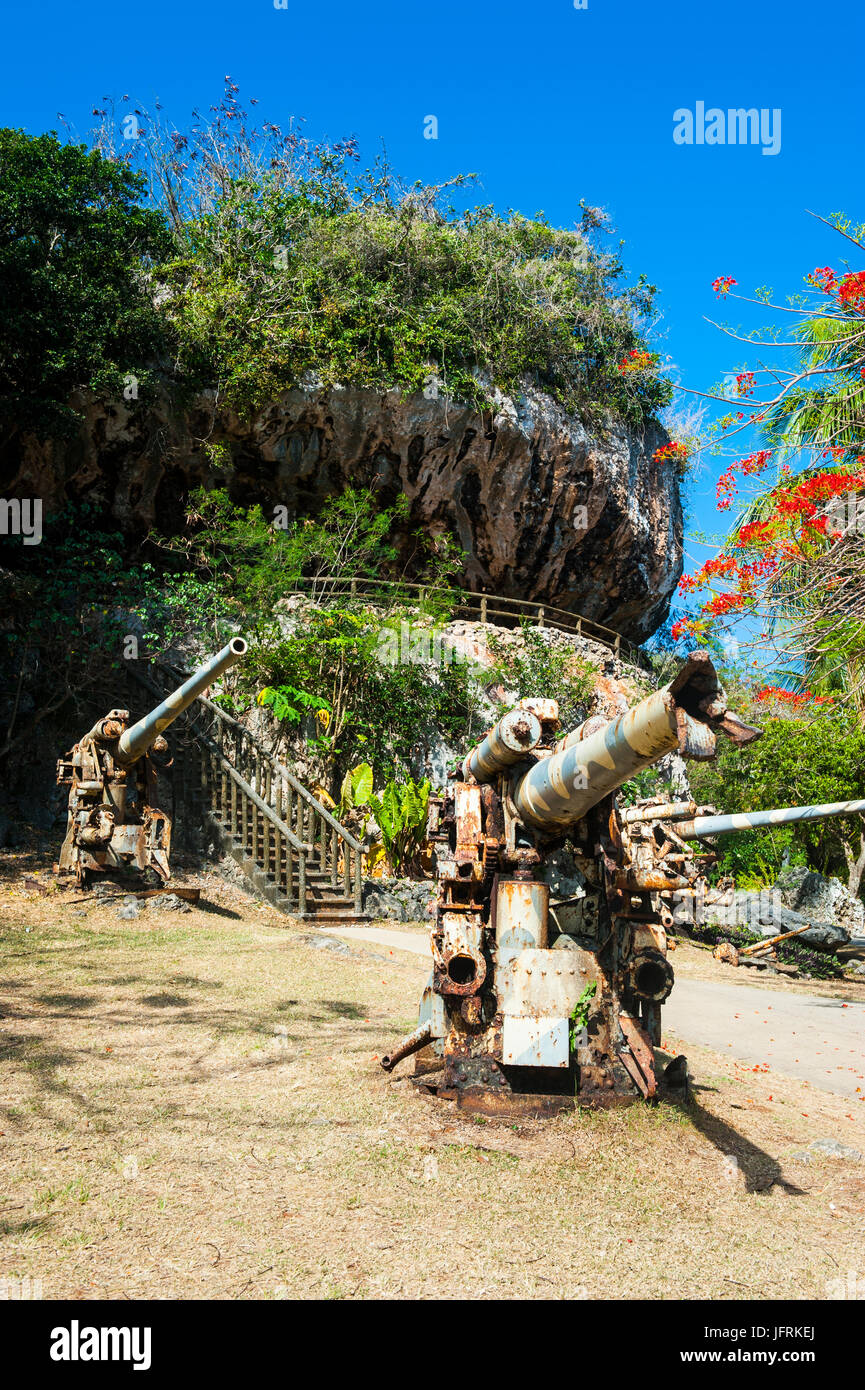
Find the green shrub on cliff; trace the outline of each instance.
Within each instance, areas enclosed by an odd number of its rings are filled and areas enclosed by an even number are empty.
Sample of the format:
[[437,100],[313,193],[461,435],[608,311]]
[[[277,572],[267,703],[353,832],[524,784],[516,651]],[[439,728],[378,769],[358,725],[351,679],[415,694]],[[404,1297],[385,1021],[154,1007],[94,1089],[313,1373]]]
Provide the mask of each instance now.
[[[671,394],[638,330],[651,311],[654,288],[643,279],[627,287],[618,255],[602,247],[607,219],[596,209],[580,207],[578,227],[558,230],[545,219],[480,207],[458,213],[446,200],[474,176],[458,176],[440,188],[402,185],[382,160],[363,173],[352,172],[358,155],[354,141],[318,145],[269,121],[257,126],[239,102],[237,85],[227,79],[224,100],[181,132],[137,110],[142,135],[123,151],[147,173],[153,198],[171,220],[177,253],[159,271],[168,291],[163,307],[181,339],[177,366],[187,383],[217,388],[220,400],[239,408],[260,406],[309,374],[323,384],[348,383],[416,391],[487,407],[495,386],[517,394],[526,380],[599,425],[610,411],[637,426],[667,403]],[[116,137],[116,115],[106,106],[98,143],[108,149]]]
[[446,218],[426,199],[382,197],[368,205],[340,207],[304,189],[286,188],[266,178],[261,184],[234,184],[213,212],[183,228],[184,254],[162,271],[173,292],[167,307],[179,334],[184,369],[203,383],[219,383],[221,394],[240,407],[258,406],[308,374],[326,385],[341,383],[403,389],[487,407],[495,387],[517,394],[526,381],[548,392],[565,406],[601,424],[608,408],[635,425],[666,403],[668,388],[655,374],[622,374],[617,365],[640,340],[632,325],[635,311],[648,309],[652,290],[642,282],[634,289],[619,288],[620,262],[591,248],[586,232],[556,229],[543,220],[484,208]]

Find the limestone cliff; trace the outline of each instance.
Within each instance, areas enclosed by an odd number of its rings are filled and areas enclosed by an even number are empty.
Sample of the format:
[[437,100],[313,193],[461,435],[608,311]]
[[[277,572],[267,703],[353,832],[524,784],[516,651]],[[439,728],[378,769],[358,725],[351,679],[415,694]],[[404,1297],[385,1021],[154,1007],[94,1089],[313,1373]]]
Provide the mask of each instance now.
[[494,409],[484,413],[443,400],[351,388],[310,387],[292,389],[248,419],[239,418],[207,394],[182,413],[171,407],[167,396],[158,403],[81,401],[85,420],[77,440],[63,445],[24,441],[11,472],[17,475],[6,495],[40,496],[49,510],[65,500],[86,497],[103,502],[126,531],[179,529],[187,490],[200,483],[227,485],[235,501],[287,506],[291,514],[313,514],[325,497],[352,485],[376,485],[387,503],[403,492],[411,503],[408,530],[454,534],[467,554],[463,582],[469,588],[545,602],[583,614],[640,641],[663,621],[682,568],[683,519],[675,464],[653,462],[653,452],[667,437],[658,426],[639,436],[613,424],[603,438],[589,432],[548,397],[530,390],[517,401],[497,393]]

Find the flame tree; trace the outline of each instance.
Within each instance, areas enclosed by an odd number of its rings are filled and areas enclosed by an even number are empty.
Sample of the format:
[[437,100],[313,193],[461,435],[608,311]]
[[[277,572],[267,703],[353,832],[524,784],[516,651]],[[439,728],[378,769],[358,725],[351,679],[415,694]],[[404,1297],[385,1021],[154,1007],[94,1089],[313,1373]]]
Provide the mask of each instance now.
[[[704,594],[698,611],[674,624],[673,637],[706,639],[737,628],[743,618],[756,619],[759,643],[771,651],[791,688],[765,686],[763,696],[798,707],[807,701],[846,697],[865,712],[865,450],[865,271],[845,265],[817,267],[805,277],[806,292],[779,306],[765,293],[753,298],[734,293],[735,279],[726,275],[713,282],[717,297],[764,305],[791,318],[791,332],[744,336],[725,328],[730,337],[760,350],[753,367],[739,371],[731,384],[735,405],[718,424],[726,441],[755,426],[765,446],[734,461],[717,480],[717,506],[722,513],[738,507],[730,532],[719,553],[680,581],[683,595]],[[850,247],[863,251],[865,229],[836,216],[829,223]],[[765,362],[770,350],[782,352],[782,361]]]

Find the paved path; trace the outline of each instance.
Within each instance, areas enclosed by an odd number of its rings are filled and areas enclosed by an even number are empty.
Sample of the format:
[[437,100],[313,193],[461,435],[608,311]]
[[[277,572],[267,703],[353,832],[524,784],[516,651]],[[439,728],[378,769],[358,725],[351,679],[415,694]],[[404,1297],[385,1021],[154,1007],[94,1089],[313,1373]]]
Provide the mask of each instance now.
[[865,1096],[865,1005],[802,994],[789,994],[730,983],[702,981],[679,977],[663,1012],[663,1027],[684,1041],[694,1041],[753,1065],[767,1064],[772,1070],[810,1082],[813,1086],[858,1100],[856,1088]]
[[[678,1038],[707,1046],[751,1065],[766,1064],[774,1071],[807,1081],[816,1087],[857,1100],[865,1093],[865,1005],[801,994],[789,994],[730,983],[701,981],[679,977],[663,1012],[664,1029]],[[428,936],[383,928],[347,927],[321,930],[326,934],[372,941],[426,957],[430,952]]]

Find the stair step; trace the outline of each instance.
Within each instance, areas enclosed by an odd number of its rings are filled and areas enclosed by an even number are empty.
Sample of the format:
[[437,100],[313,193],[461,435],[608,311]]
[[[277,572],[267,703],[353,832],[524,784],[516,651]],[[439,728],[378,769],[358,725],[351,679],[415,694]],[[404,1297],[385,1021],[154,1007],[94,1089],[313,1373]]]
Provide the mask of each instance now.
[[318,913],[311,914],[309,918],[316,925],[328,923],[347,925],[357,924],[361,925],[368,924],[371,920],[368,914],[358,914],[352,911],[343,913],[334,912]]

